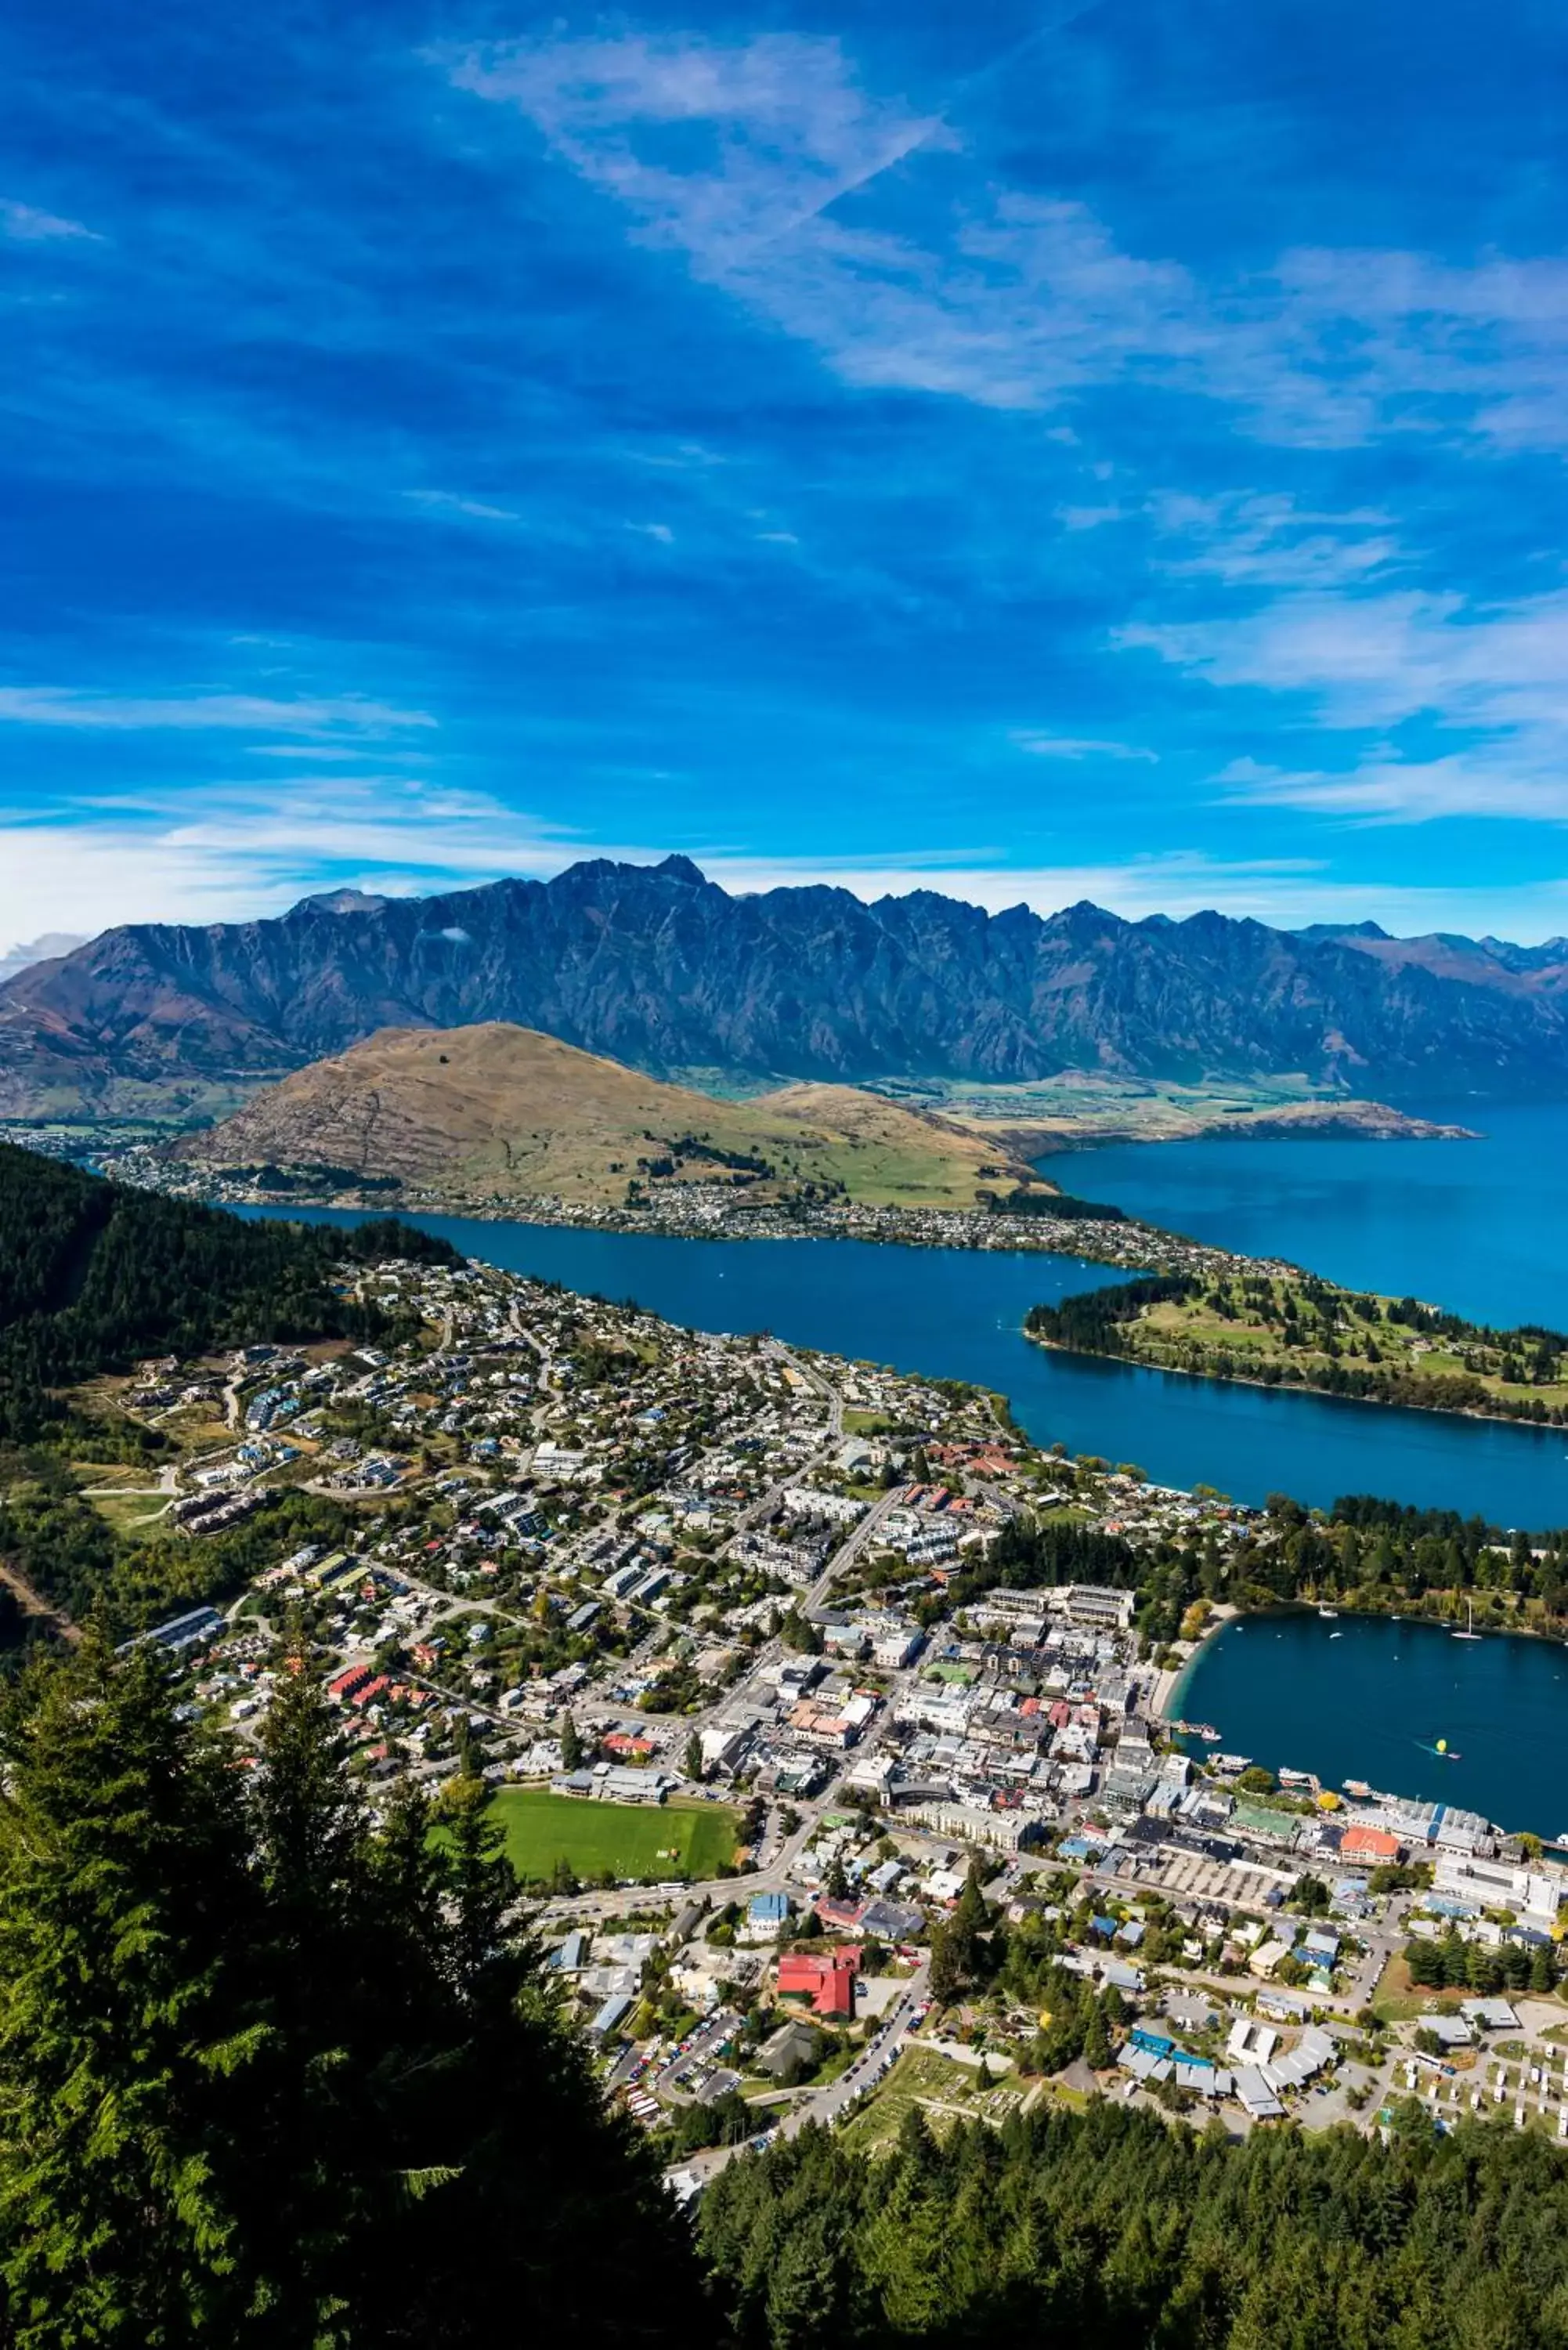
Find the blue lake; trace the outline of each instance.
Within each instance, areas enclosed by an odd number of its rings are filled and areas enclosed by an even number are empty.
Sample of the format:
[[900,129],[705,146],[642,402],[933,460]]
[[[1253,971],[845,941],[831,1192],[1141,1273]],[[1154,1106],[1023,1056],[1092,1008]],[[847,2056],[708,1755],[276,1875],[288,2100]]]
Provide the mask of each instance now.
[[[844,1241],[701,1241],[436,1216],[411,1219],[478,1260],[642,1305],[680,1325],[737,1334],[766,1330],[796,1344],[985,1386],[1006,1394],[1020,1423],[1035,1441],[1136,1463],[1158,1482],[1184,1486],[1205,1482],[1242,1501],[1261,1502],[1275,1489],[1324,1507],[1344,1492],[1375,1492],[1541,1530],[1568,1524],[1568,1436],[1209,1382],[1043,1351],[1021,1335],[1028,1306],[1112,1278],[1103,1267],[1033,1254],[914,1249]],[[329,1211],[250,1211],[324,1221],[358,1221]]]
[[1043,1162],[1065,1188],[1113,1202],[1158,1224],[1249,1253],[1281,1255],[1349,1285],[1419,1297],[1497,1326],[1532,1321],[1568,1327],[1568,1104],[1478,1106],[1449,1102],[1420,1106],[1422,1115],[1477,1128],[1482,1140],[1448,1143],[1207,1138],[1189,1142],[1106,1147]]
[[[1344,1616],[1331,1624],[1304,1610],[1233,1622],[1198,1654],[1174,1709],[1187,1719],[1210,1722],[1221,1732],[1224,1751],[1243,1753],[1273,1771],[1284,1767],[1314,1772],[1330,1787],[1355,1776],[1379,1788],[1479,1812],[1510,1829],[1556,1837],[1568,1828],[1568,1763],[1564,1761],[1563,1726],[1568,1718],[1568,1649],[1541,1641],[1496,1634],[1475,1643],[1455,1640],[1438,1626]],[[1440,1761],[1428,1750],[1446,1739],[1456,1759]]]

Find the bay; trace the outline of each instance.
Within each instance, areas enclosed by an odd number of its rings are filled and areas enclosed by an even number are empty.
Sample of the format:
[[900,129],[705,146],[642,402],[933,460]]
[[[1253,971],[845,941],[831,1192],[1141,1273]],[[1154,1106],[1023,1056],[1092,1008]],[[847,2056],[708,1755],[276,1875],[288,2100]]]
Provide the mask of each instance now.
[[[980,1385],[1007,1395],[1019,1423],[1035,1442],[1136,1463],[1160,1484],[1209,1483],[1239,1500],[1260,1503],[1274,1490],[1326,1508],[1342,1493],[1373,1492],[1542,1531],[1568,1523],[1568,1447],[1563,1434],[1206,1381],[1044,1350],[1022,1336],[1028,1307],[1116,1277],[1102,1266],[1035,1253],[910,1248],[841,1240],[702,1240],[441,1216],[409,1219],[481,1261],[644,1306],[682,1326],[741,1334],[766,1330],[795,1344]],[[362,1220],[349,1211],[254,1209],[240,1212],[351,1222]]]
[[[1568,1770],[1563,1732],[1568,1718],[1568,1648],[1523,1636],[1492,1635],[1471,1644],[1432,1624],[1346,1616],[1330,1623],[1305,1610],[1234,1620],[1200,1649],[1179,1687],[1173,1712],[1219,1729],[1225,1752],[1242,1753],[1276,1773],[1282,1766],[1314,1773],[1330,1788],[1359,1777],[1379,1789],[1472,1810],[1509,1829],[1555,1838],[1568,1826]],[[1438,1760],[1429,1750],[1445,1738],[1457,1759]]]
[[1568,1327],[1568,1103],[1485,1105],[1453,1101],[1419,1105],[1418,1115],[1477,1128],[1482,1139],[1464,1142],[1384,1142],[1332,1139],[1201,1138],[1192,1141],[1096,1147],[1041,1162],[1053,1179],[1079,1193],[1107,1201],[1161,1226],[1250,1254],[1280,1255],[1347,1285],[1422,1299],[1499,1327],[1532,1321]]

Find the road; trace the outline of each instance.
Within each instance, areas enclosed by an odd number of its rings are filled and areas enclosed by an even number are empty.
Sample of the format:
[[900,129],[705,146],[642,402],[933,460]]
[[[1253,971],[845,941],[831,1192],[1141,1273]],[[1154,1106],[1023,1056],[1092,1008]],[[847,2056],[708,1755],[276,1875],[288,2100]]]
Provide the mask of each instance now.
[[[680,1899],[709,1900],[722,1904],[734,1900],[748,1900],[758,1892],[784,1889],[794,1863],[818,1831],[819,1821],[814,1809],[785,1841],[768,1866],[744,1876],[718,1878],[682,1886]],[[535,1925],[565,1931],[571,1927],[611,1920],[659,1904],[659,1895],[649,1887],[637,1887],[551,1898],[535,1914]]]
[[[771,2137],[792,2137],[811,2124],[831,2126],[861,2095],[885,2075],[913,2035],[927,1992],[929,1960],[923,1959],[896,2003],[879,2025],[867,2048],[842,2074],[810,2095],[768,2133]],[[692,2177],[705,2184],[747,2147],[718,2147],[695,2155],[666,2174],[667,2182]]]

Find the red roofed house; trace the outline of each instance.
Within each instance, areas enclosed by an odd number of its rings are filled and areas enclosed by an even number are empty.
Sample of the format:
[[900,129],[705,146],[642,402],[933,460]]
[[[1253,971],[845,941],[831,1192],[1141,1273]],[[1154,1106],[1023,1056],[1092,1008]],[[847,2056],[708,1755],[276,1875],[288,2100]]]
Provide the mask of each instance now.
[[1397,1860],[1400,1848],[1397,1839],[1388,1832],[1367,1826],[1356,1825],[1346,1829],[1341,1840],[1339,1851],[1341,1858],[1360,1858],[1381,1862]]
[[780,1959],[777,1989],[780,1997],[805,1997],[817,2013],[832,2018],[851,2019],[854,2013],[854,1986],[861,1954],[857,1947],[823,1955],[790,1953]]

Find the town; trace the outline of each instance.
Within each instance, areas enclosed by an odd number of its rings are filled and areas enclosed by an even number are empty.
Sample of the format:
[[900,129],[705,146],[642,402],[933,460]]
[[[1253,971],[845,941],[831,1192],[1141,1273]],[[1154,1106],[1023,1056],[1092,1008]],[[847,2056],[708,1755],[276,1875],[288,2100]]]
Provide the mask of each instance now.
[[1279,1260],[1254,1259],[1059,1193],[1036,1192],[1026,1212],[1003,1197],[980,1209],[878,1203],[845,1197],[754,1198],[746,1173],[698,1180],[687,1175],[642,1187],[616,1202],[572,1200],[547,1193],[475,1199],[468,1190],[452,1196],[439,1185],[362,1184],[342,1170],[328,1178],[320,1169],[223,1170],[181,1159],[158,1142],[84,1129],[14,1132],[11,1138],[61,1157],[78,1156],[95,1138],[94,1163],[116,1179],[169,1196],[227,1206],[323,1204],[370,1212],[442,1213],[576,1228],[713,1239],[843,1238],[914,1247],[1023,1252],[1070,1256],[1123,1270],[1239,1279],[1266,1275],[1289,1280],[1296,1269]]
[[[265,1559],[241,1589],[151,1628],[186,1693],[250,1755],[280,1675],[313,1662],[371,1795],[475,1771],[490,1784],[531,1925],[597,2054],[605,2089],[657,2138],[677,2191],[690,2198],[736,2148],[823,2121],[871,2147],[892,2142],[908,2110],[996,2121],[1042,2100],[1109,2095],[1169,2113],[1209,2112],[1237,2136],[1285,2117],[1373,2127],[1412,2094],[1441,2117],[1502,2108],[1517,2126],[1568,2139],[1568,2009],[1555,1996],[1566,1873],[1538,1844],[1460,1811],[1262,1769],[1172,1713],[1193,1645],[1229,1612],[1227,1580],[1276,1539],[1265,1513],[1150,1484],[1137,1469],[1028,1445],[992,1396],[753,1337],[704,1335],[485,1266],[390,1263],[350,1276],[401,1336],[143,1363],[120,1387],[117,1406],[175,1446],[154,1493],[127,1467],[105,1495],[191,1542],[244,1524]],[[334,1535],[297,1538],[306,1511]]]

